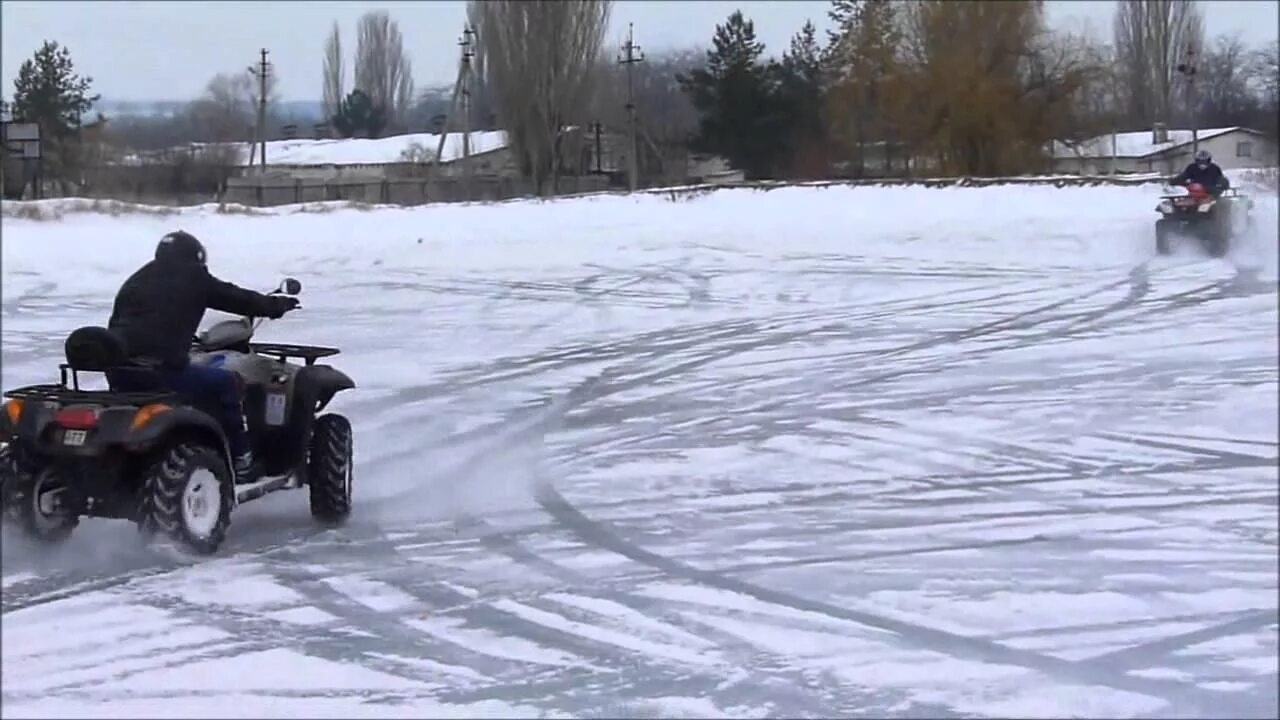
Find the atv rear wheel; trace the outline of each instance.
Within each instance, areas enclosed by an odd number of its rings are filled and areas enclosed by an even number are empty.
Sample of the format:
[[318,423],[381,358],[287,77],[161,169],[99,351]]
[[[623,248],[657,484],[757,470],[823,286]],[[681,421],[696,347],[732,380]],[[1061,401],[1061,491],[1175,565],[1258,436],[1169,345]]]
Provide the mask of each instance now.
[[6,512],[17,524],[23,535],[44,544],[58,544],[67,540],[78,525],[80,520],[78,513],[68,511],[60,503],[60,495],[65,492],[65,484],[56,468],[52,466],[41,467],[23,467],[16,457],[11,455],[5,458],[7,469],[12,471],[6,482]]
[[147,535],[160,533],[201,554],[213,554],[225,539],[234,502],[234,483],[225,458],[221,453],[203,445],[187,443],[172,448],[146,471],[143,481],[139,517],[139,528]]
[[352,501],[353,460],[353,445],[352,430],[349,420],[342,415],[328,414],[316,419],[311,440],[307,473],[310,497],[310,507],[313,518],[322,524],[335,526],[343,523],[350,516]]

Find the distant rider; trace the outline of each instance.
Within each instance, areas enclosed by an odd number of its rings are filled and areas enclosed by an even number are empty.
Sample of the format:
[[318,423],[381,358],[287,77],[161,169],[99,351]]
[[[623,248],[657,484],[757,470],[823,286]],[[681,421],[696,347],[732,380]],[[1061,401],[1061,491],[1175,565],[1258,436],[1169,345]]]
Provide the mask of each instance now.
[[1169,182],[1173,185],[1184,186],[1193,183],[1199,183],[1212,195],[1217,196],[1230,187],[1229,181],[1219,166],[1212,162],[1211,154],[1206,150],[1200,150],[1195,154],[1193,163],[1189,165]]
[[[248,316],[277,319],[298,305],[296,297],[264,295],[215,278],[207,269],[205,248],[193,235],[181,230],[164,235],[156,248],[155,257],[126,280],[118,292],[108,327],[124,339],[131,362],[154,367],[165,386],[215,418],[224,429],[233,454],[236,483],[253,482],[258,474],[247,435],[241,402],[241,381],[235,373],[219,368],[190,365],[189,356],[192,342],[207,309]],[[118,373],[109,376],[116,391],[143,390],[128,374]]]

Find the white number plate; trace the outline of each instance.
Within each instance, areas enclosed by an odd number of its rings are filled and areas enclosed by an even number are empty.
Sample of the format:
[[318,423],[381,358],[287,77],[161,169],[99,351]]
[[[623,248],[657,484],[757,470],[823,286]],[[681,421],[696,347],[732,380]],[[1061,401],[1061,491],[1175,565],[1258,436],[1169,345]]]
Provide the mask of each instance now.
[[83,430],[66,430],[64,436],[63,444],[69,446],[83,446],[87,438],[87,431]]
[[267,394],[266,403],[266,421],[268,425],[277,426],[281,425],[285,422],[286,402],[286,395],[279,393]]

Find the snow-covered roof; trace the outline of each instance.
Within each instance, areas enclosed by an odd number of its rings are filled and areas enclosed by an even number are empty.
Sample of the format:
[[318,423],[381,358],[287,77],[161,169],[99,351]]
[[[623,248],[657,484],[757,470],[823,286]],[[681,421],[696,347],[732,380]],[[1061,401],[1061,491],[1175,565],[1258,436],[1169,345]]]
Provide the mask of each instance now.
[[[267,165],[285,165],[290,166],[384,164],[403,162],[402,153],[415,143],[422,144],[434,155],[440,141],[440,134],[416,133],[373,139],[305,139],[274,141],[267,142],[266,157]],[[477,154],[500,149],[507,145],[507,135],[505,131],[470,132],[471,154]],[[461,158],[463,153],[463,133],[448,133],[441,160],[447,162]],[[248,161],[247,149],[243,160]]]
[[[1188,144],[1192,143],[1192,131],[1188,129],[1169,129],[1167,143],[1153,143],[1154,134],[1151,130],[1136,132],[1119,133],[1115,135],[1115,156],[1126,158],[1142,158],[1167,151]],[[1085,141],[1073,147],[1065,143],[1054,141],[1054,158],[1109,158],[1113,156],[1112,134],[1106,134]],[[1240,130],[1254,132],[1246,128],[1235,127],[1202,129],[1198,131],[1198,139],[1202,141],[1224,134]]]
[[[433,156],[440,142],[440,134],[414,133],[374,139],[303,139],[267,141],[266,160],[267,166],[290,166],[294,167],[344,165],[378,165],[404,162],[403,153],[415,143],[423,145]],[[478,154],[505,148],[508,144],[506,131],[470,132],[471,154]],[[450,132],[447,136],[442,155],[442,161],[447,163],[461,158],[463,154],[463,134]],[[241,164],[248,164],[250,156],[249,144],[237,143]],[[136,154],[123,157],[122,164],[136,165],[145,161]],[[193,143],[186,148],[199,149],[213,145],[209,143]]]
[[[403,162],[403,152],[415,143],[426,147],[433,155],[440,142],[440,136],[428,131],[388,137],[370,138],[350,138],[346,140],[277,140],[266,143],[266,164],[273,165],[373,165]],[[503,131],[471,132],[471,155],[498,150],[507,146],[507,133]],[[452,132],[445,138],[442,159],[445,163],[462,157],[462,133]],[[248,161],[248,149],[244,153],[244,161]]]

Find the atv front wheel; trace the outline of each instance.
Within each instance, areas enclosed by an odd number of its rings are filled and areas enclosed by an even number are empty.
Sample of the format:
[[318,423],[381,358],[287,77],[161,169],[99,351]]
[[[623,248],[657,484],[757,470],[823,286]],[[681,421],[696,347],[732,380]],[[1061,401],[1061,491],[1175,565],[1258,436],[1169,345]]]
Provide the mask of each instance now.
[[311,513],[314,519],[325,525],[341,525],[351,513],[353,468],[353,441],[351,424],[343,415],[329,414],[316,418],[310,445],[310,454],[307,472],[309,488]]
[[174,447],[148,469],[144,477],[139,515],[139,528],[147,535],[161,533],[201,554],[213,554],[225,539],[234,502],[234,487],[227,463],[222,454],[206,446],[187,443]]
[[81,521],[77,513],[69,511],[60,502],[66,489],[60,474],[55,467],[31,468],[23,467],[16,457],[11,456],[4,458],[12,473],[6,478],[5,497],[7,515],[15,521],[23,535],[44,544],[58,544],[67,540]]

